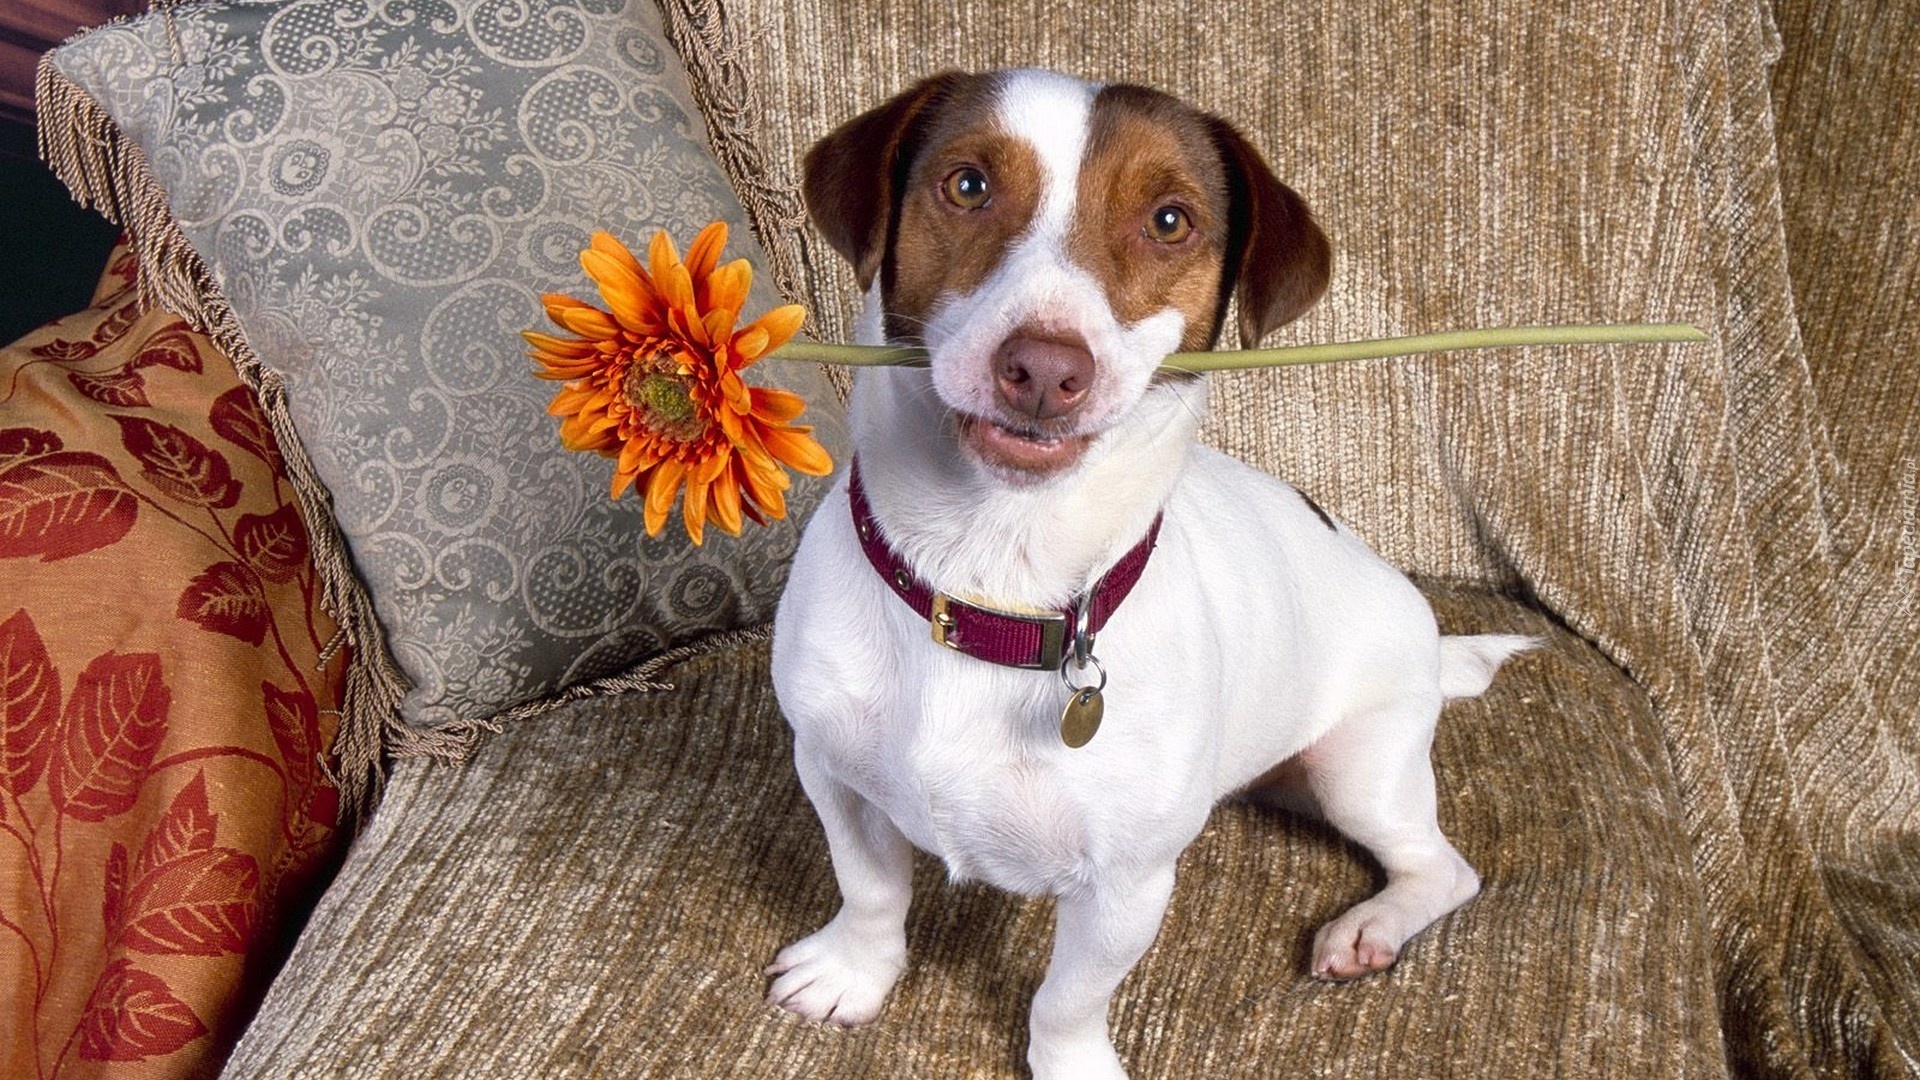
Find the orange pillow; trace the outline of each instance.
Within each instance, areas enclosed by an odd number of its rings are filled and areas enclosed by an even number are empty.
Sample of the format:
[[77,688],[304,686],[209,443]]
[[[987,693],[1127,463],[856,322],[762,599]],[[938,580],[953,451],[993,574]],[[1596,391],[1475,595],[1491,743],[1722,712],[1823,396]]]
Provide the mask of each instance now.
[[336,792],[327,776],[345,659],[327,648],[336,630],[320,606],[304,528],[266,425],[228,360],[167,312],[141,312],[133,287],[134,259],[118,248],[92,307],[0,349],[0,988],[0,1076],[210,1075],[235,1039],[340,851]]

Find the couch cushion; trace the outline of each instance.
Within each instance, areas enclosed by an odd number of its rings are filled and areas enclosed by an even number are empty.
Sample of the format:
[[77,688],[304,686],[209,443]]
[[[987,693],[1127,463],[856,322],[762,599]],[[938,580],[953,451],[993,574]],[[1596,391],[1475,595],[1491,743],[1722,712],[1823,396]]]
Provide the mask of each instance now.
[[[132,219],[153,289],[206,325],[285,411],[311,471],[310,507],[331,513],[359,579],[348,578],[337,542],[322,546],[350,627],[370,657],[391,655],[409,685],[400,709],[409,722],[442,730],[437,747],[503,713],[619,672],[668,647],[769,617],[803,518],[823,485],[797,484],[787,522],[697,546],[676,528],[648,539],[637,499],[608,500],[611,462],[562,449],[546,407],[555,387],[532,377],[520,329],[552,330],[539,301],[544,292],[592,295],[578,258],[595,228],[611,231],[640,251],[657,228],[686,243],[712,218],[735,223],[729,256],[759,257],[724,178],[708,155],[679,64],[647,0],[541,0],[527,5],[435,0],[416,9],[289,0],[180,6],[93,31],[50,55],[43,113],[48,154],[82,196]],[[747,375],[799,391],[829,446],[839,447],[838,400],[814,365],[764,364]],[[762,274],[747,305],[749,318],[779,302]],[[384,634],[352,617],[364,586]],[[370,741],[361,709],[350,710],[358,744]]]
[[[1026,1002],[1042,975],[1050,942],[1050,903],[943,883],[935,861],[921,857],[909,930],[912,963],[877,1025],[851,1033],[801,1022],[764,1003],[763,967],[779,947],[824,922],[838,902],[819,826],[792,773],[788,732],[773,703],[762,644],[698,658],[675,671],[676,693],[582,703],[515,729],[487,745],[464,772],[407,761],[229,1064],[226,1076],[441,1074],[797,1077],[1021,1075]],[[1484,593],[1446,590],[1440,597],[1444,622],[1546,635],[1552,646],[1510,667],[1484,699],[1449,705],[1436,748],[1444,826],[1488,881],[1484,895],[1416,940],[1390,974],[1343,987],[1315,984],[1304,973],[1313,928],[1374,888],[1375,869],[1324,828],[1238,804],[1221,808],[1182,861],[1180,887],[1158,943],[1122,989],[1113,1014],[1117,1044],[1137,1077],[1321,1075],[1430,1077],[1447,1061],[1484,1076],[1722,1076],[1713,980],[1679,803],[1645,696],[1600,655],[1542,617]]]
[[[767,205],[792,194],[803,147],[908,80],[950,66],[1040,65],[1158,85],[1230,117],[1315,206],[1335,245],[1335,278],[1324,303],[1278,336],[1305,342],[1501,323],[1683,317],[1709,329],[1712,344],[1659,348],[1529,350],[1249,373],[1218,379],[1208,439],[1298,483],[1399,565],[1425,575],[1482,581],[1529,597],[1619,663],[1649,694],[1682,791],[1708,906],[1730,1060],[1759,1076],[1910,1075],[1920,1056],[1920,983],[1910,882],[1920,880],[1920,667],[1911,662],[1920,638],[1920,464],[1907,351],[1912,209],[1897,179],[1913,148],[1911,112],[1885,95],[1912,84],[1905,45],[1913,17],[1885,5],[1781,4],[1790,30],[1812,18],[1835,35],[1786,85],[1819,86],[1791,115],[1818,118],[1794,202],[1859,239],[1788,256],[1767,69],[1779,46],[1766,0],[1410,3],[1360,0],[1285,6],[1136,0],[1089,15],[1081,4],[957,5],[941,0],[661,0],[700,94],[737,140],[759,146],[766,168],[733,177]],[[808,292],[829,315],[849,309],[850,277],[812,232],[768,230],[772,264],[805,267]],[[1800,347],[1790,263],[1827,305],[1858,315],[1843,332],[1813,332],[1842,354],[1810,358]],[[1885,350],[1885,363],[1844,356],[1854,347]],[[1829,438],[1822,410],[1849,414]],[[1873,295],[1831,294],[1819,280]]]
[[163,310],[142,311],[134,286],[135,260],[122,244],[104,273],[93,305],[0,348],[0,1026],[0,1076],[200,1076],[216,1068],[265,989],[258,974],[278,962],[346,845],[336,826],[339,796],[327,774],[346,665],[306,558],[309,536],[291,500],[281,455],[234,368],[206,339]]

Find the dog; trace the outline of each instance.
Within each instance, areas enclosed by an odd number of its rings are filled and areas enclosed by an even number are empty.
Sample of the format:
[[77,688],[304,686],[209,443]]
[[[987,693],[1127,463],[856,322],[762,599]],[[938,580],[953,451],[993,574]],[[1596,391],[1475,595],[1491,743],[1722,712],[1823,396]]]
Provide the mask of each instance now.
[[1106,1025],[1111,994],[1155,938],[1174,885],[1176,860],[1222,798],[1241,796],[1316,813],[1375,856],[1387,884],[1316,933],[1310,973],[1339,981],[1387,968],[1411,936],[1478,893],[1479,877],[1439,830],[1429,748],[1443,699],[1478,695],[1526,637],[1440,635],[1425,597],[1343,525],[1291,486],[1197,443],[1207,380],[1157,371],[1167,354],[1211,347],[1235,298],[1242,341],[1254,342],[1315,304],[1330,281],[1331,248],[1307,206],[1233,126],[1153,89],[1017,70],[935,75],[833,131],[807,153],[802,194],[817,229],[852,265],[866,299],[857,334],[862,343],[924,345],[928,367],[862,369],[849,402],[855,455],[805,528],[776,616],[771,675],[793,735],[796,771],[826,833],[843,904],[829,922],[773,959],[769,1001],[803,1017],[852,1026],[873,1020],[903,969],[913,847],[942,858],[952,877],[1058,899],[1054,951],[1030,1010],[1028,1065],[1039,1080],[1125,1078]]

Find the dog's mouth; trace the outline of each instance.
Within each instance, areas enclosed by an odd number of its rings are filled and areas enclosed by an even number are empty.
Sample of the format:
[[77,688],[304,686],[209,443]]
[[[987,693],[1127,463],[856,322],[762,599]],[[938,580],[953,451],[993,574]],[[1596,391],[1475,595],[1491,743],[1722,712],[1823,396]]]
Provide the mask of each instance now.
[[1094,435],[1051,432],[1039,426],[1021,427],[966,413],[955,413],[955,423],[960,443],[985,464],[994,469],[1039,478],[1059,473],[1077,463],[1093,440]]

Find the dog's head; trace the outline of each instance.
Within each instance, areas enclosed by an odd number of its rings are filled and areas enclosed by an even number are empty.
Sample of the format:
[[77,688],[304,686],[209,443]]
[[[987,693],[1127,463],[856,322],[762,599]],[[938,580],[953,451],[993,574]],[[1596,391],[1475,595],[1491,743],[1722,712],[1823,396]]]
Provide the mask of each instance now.
[[960,445],[989,471],[1015,483],[1057,475],[1077,465],[1090,445],[1140,403],[1168,352],[1208,349],[1219,335],[1229,296],[1239,299],[1241,339],[1250,343],[1301,314],[1323,294],[1329,276],[1330,248],[1301,197],[1276,179],[1255,149],[1230,125],[1158,91],[1136,86],[1091,84],[1044,71],[936,75],[840,127],[813,147],[805,162],[804,197],[813,219],[833,246],[852,262],[863,291],[877,286],[887,339],[929,348],[936,391],[953,414]]

